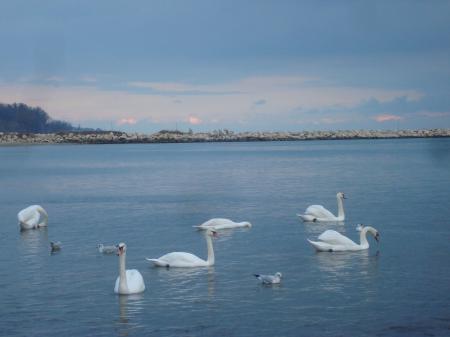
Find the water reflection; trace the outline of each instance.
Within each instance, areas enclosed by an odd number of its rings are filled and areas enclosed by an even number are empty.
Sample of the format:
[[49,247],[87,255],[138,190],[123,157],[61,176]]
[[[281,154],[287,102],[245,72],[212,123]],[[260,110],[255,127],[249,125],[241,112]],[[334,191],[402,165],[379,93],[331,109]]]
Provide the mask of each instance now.
[[353,268],[356,264],[363,267],[367,266],[369,262],[369,250],[360,250],[362,251],[346,252],[336,252],[332,253],[324,252],[317,252],[316,255],[317,260],[319,269],[324,272],[331,273],[338,275],[342,275],[348,268]]
[[177,298],[182,299],[190,293],[193,289],[205,286],[205,274],[206,276],[206,285],[209,298],[215,295],[215,270],[213,265],[209,267],[187,268],[159,268],[155,267],[159,279],[163,280],[166,283],[170,284],[171,293]]
[[41,227],[43,228],[28,230],[20,231],[21,242],[23,250],[28,254],[25,255],[37,255],[41,251],[43,247],[48,247],[49,244],[47,227]]
[[369,250],[360,250],[362,251],[344,252],[335,252],[331,253],[325,252],[317,252],[315,256],[319,270],[323,275],[324,284],[322,285],[324,289],[335,292],[341,292],[346,288],[349,282],[358,282],[360,285],[375,282],[375,277],[377,274],[379,251],[373,252]]
[[[342,234],[346,232],[345,223],[343,222],[304,222],[303,225],[304,223],[305,232],[313,238],[315,238],[322,233],[327,230],[330,229],[334,230]],[[355,231],[356,233],[356,228]]]
[[118,332],[120,336],[128,336],[132,329],[139,327],[136,319],[144,307],[144,296],[141,292],[141,294],[123,295],[118,295],[119,307],[119,321]]

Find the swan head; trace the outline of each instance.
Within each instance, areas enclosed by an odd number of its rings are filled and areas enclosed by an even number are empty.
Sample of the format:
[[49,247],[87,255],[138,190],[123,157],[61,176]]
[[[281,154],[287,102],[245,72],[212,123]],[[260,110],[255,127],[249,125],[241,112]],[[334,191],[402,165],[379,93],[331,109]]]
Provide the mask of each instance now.
[[338,192],[336,196],[337,196],[337,198],[343,199],[347,199],[344,193],[342,192]]
[[206,235],[210,236],[211,237],[217,237],[218,235],[216,231],[211,229],[209,229],[206,231]]
[[123,255],[126,251],[126,244],[124,243],[119,243],[117,246],[117,255],[119,256]]
[[363,224],[358,224],[356,227],[356,231],[361,232],[364,227]]
[[380,239],[380,235],[378,231],[374,228],[370,226],[366,226],[367,232],[371,233],[372,234],[374,238],[377,242],[378,243]]
[[377,242],[378,244],[380,237],[379,233],[380,232],[376,231],[376,235],[375,233],[374,238]]
[[246,227],[251,228],[252,226],[253,225],[249,222],[243,222],[243,225]]
[[274,275],[277,276],[278,278],[282,278],[282,273],[280,272],[278,272]]

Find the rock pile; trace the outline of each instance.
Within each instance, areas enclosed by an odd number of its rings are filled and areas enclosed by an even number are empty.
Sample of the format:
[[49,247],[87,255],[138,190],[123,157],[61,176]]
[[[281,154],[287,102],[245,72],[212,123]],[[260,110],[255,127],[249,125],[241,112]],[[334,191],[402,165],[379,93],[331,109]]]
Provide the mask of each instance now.
[[257,141],[287,141],[310,140],[353,139],[373,139],[396,138],[419,138],[450,137],[450,129],[424,129],[422,130],[400,130],[396,131],[376,130],[358,130],[320,131],[284,132],[247,132],[235,133],[231,131],[225,130],[198,133],[174,131],[162,131],[152,134],[148,134],[128,133],[115,131],[107,132],[73,132],[44,134],[22,133],[0,133],[0,144],[57,144],[61,143],[80,144],[109,144],[132,143],[176,143],[199,142],[234,142]]

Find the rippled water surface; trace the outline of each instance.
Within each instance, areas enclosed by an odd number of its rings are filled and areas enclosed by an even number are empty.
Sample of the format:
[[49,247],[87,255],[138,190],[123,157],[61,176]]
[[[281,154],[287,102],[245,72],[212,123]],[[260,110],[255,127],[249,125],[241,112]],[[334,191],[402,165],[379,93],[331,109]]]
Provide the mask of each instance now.
[[[3,336],[242,336],[449,336],[450,329],[450,139],[405,139],[401,140],[376,140],[209,144],[0,146],[0,331]],[[224,217],[253,223],[253,228],[223,231],[214,242],[216,265],[210,268],[182,269],[153,268],[144,258],[157,257],[171,251],[187,251],[206,258],[206,245],[202,234],[191,227],[213,217]],[[358,235],[355,229],[357,223],[371,224],[381,232],[381,244],[369,239],[371,246],[368,251],[345,253],[315,253],[306,240],[328,229],[334,229],[356,240]],[[99,254],[96,248],[97,243],[114,244],[122,241],[128,243],[127,267],[140,269],[148,289],[141,295],[119,297],[112,290],[118,273],[118,256]],[[311,204],[321,204],[336,213],[335,193],[346,192],[345,208],[347,217],[345,223],[319,224],[302,223],[295,215]],[[30,204],[41,204],[49,213],[48,229],[18,232],[16,213]],[[282,285],[269,287],[260,285],[252,274],[283,272]],[[63,246],[60,252],[50,255],[49,242],[60,240]]]

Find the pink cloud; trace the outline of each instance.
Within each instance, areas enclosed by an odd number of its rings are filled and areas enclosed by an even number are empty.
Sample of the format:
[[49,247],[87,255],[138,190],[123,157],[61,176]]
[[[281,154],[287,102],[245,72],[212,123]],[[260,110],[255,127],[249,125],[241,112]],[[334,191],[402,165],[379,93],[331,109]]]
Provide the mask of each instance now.
[[119,125],[123,125],[127,124],[129,125],[133,125],[137,123],[137,120],[134,118],[131,117],[127,118],[123,118],[117,121],[118,126]]
[[376,121],[381,123],[389,121],[395,121],[402,120],[405,118],[396,115],[384,114],[380,115],[378,115],[373,118]]
[[188,121],[190,124],[194,125],[198,125],[202,123],[202,120],[200,118],[193,116],[189,116]]

